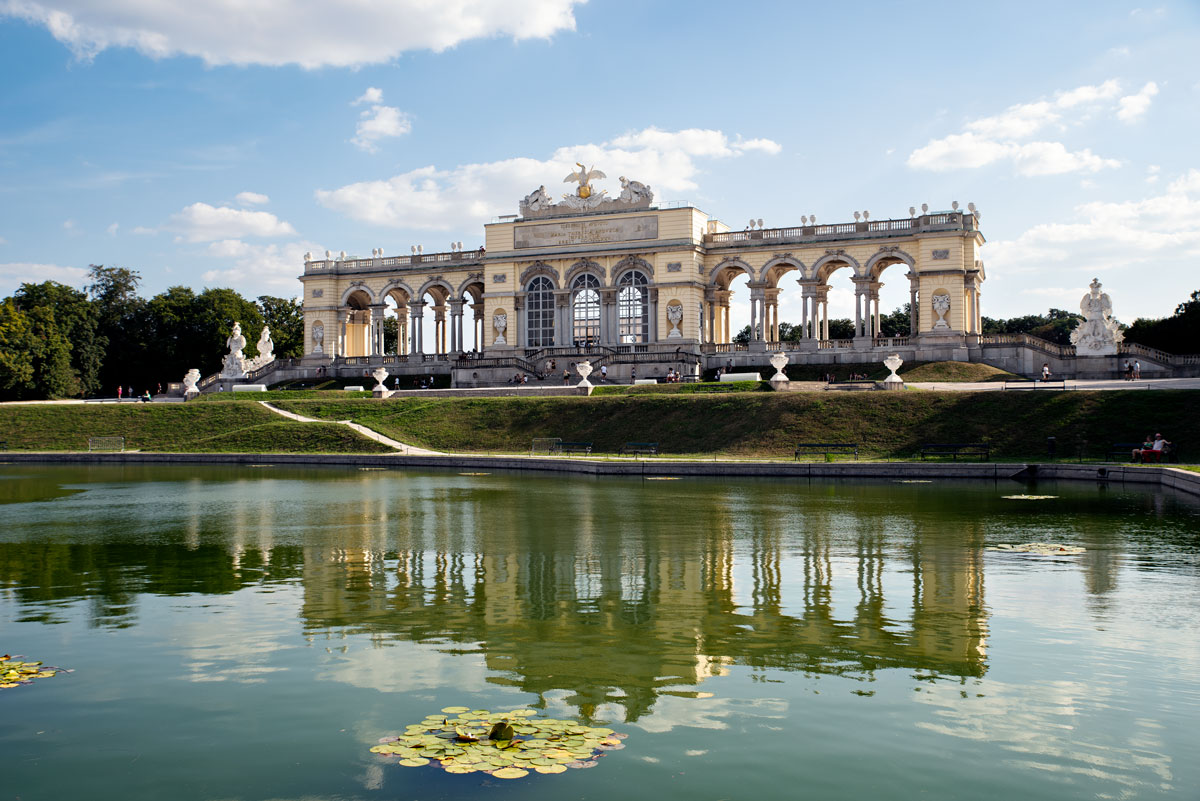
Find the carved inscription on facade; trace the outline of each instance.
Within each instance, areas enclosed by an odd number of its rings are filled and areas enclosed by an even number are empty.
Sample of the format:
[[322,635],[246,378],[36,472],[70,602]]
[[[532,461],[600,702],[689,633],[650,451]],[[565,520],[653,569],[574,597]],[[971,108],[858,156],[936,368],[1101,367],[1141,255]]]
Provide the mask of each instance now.
[[932,252],[932,258],[935,260],[948,260],[950,255],[949,249],[934,249]]
[[682,262],[673,262],[667,264],[667,272],[682,272]]
[[580,245],[623,241],[656,239],[658,235],[658,220],[655,215],[628,218],[522,225],[514,227],[514,246],[519,249],[529,248]]

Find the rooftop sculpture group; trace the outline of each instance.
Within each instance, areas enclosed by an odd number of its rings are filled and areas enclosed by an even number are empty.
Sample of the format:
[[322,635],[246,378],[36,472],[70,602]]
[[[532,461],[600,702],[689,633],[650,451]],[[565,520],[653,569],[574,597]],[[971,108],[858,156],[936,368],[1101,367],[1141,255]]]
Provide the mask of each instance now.
[[641,182],[628,180],[623,175],[619,179],[623,189],[617,198],[607,197],[607,190],[597,190],[592,187],[592,181],[607,178],[606,173],[577,162],[578,169],[564,178],[564,183],[578,183],[575,193],[564,195],[561,202],[554,204],[544,184],[525,197],[520,204],[521,215],[526,218],[532,218],[589,212],[619,211],[649,208],[654,196],[649,186]]

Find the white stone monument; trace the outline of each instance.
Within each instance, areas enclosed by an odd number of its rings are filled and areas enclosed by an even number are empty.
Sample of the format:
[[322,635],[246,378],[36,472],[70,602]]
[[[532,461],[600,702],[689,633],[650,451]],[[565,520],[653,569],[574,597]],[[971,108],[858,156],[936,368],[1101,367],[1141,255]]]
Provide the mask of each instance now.
[[1084,295],[1079,308],[1085,319],[1071,334],[1071,342],[1077,347],[1077,356],[1107,356],[1116,355],[1119,351],[1118,345],[1123,341],[1123,334],[1118,324],[1112,317],[1112,305],[1108,294],[1101,291],[1101,283],[1095,278],[1091,283],[1089,293]]
[[390,373],[384,367],[378,367],[371,374],[376,381],[376,386],[371,390],[378,397],[385,397],[387,392],[385,382]]
[[588,379],[593,370],[589,361],[581,361],[576,364],[576,372],[582,378],[577,386],[586,388],[590,388],[594,386]]
[[683,305],[678,303],[668,304],[666,308],[667,319],[671,327],[666,339],[677,339],[682,338],[681,328],[681,324],[683,317]]
[[200,370],[196,368],[192,368],[183,376],[184,393],[185,400],[200,395],[197,384],[201,378]]
[[948,293],[942,292],[933,294],[931,301],[932,308],[937,316],[936,323],[931,327],[935,330],[949,330],[950,327],[946,319],[951,307],[951,299]]
[[493,317],[493,325],[496,332],[496,336],[493,344],[499,346],[507,345],[504,334],[507,327],[507,314],[503,312],[496,312]]
[[897,371],[904,362],[897,354],[893,354],[884,359],[884,366],[888,368],[890,372],[889,376],[883,380],[883,388],[886,390],[902,390],[904,387],[904,380],[898,376]]
[[781,390],[786,388],[789,384],[790,380],[784,372],[784,368],[789,362],[789,358],[787,354],[779,351],[771,356],[769,360],[772,367],[777,371],[768,381],[773,390]]
[[220,377],[227,379],[237,379],[244,378],[246,374],[246,365],[243,350],[246,344],[246,340],[242,333],[240,323],[235,321],[231,334],[226,343],[229,351],[224,358],[224,362]]

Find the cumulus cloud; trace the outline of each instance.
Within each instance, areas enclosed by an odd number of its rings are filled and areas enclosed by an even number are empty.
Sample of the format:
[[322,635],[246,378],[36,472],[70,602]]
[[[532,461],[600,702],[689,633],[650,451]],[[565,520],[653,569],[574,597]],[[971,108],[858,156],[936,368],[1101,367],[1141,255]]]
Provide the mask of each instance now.
[[380,89],[372,87],[350,104],[355,106],[365,103],[372,103],[371,108],[362,112],[356,128],[356,136],[350,141],[361,149],[368,152],[376,152],[381,139],[396,137],[409,133],[412,127],[408,116],[395,107],[382,105],[383,94]]
[[[1120,83],[1114,79],[1095,85],[1086,85],[1058,93],[1051,99],[1014,105],[1000,113],[967,122],[962,132],[935,139],[910,153],[907,163],[911,168],[938,171],[977,168],[1000,162],[1010,162],[1019,174],[1030,176],[1052,175],[1074,172],[1092,172],[1120,166],[1119,160],[1098,156],[1089,149],[1071,151],[1058,141],[1021,142],[1050,128],[1063,132],[1069,125],[1085,119],[1097,110],[1109,108],[1120,93]],[[1121,117],[1127,98],[1121,98],[1117,116]]]
[[164,229],[177,233],[177,239],[190,242],[207,242],[245,237],[277,237],[295,235],[296,231],[290,224],[267,212],[236,209],[224,206],[216,207],[197,201],[171,217]]
[[244,191],[237,194],[235,198],[237,203],[244,206],[251,205],[266,205],[269,201],[268,195],[248,191]]
[[1069,272],[1081,280],[1092,271],[1137,269],[1149,264],[1168,272],[1177,265],[1182,274],[1191,274],[1191,265],[1200,254],[1200,170],[1193,169],[1169,184],[1164,193],[1137,200],[1118,202],[1090,202],[1077,207],[1070,221],[1038,224],[1011,240],[993,241],[987,245],[988,272],[996,274],[1034,273],[1052,268],[1060,280]]
[[11,262],[13,263],[0,263],[0,296],[9,296],[24,283],[39,283],[50,280],[76,287],[82,287],[87,280],[87,269],[81,268],[42,263]]
[[119,229],[119,223],[115,222],[106,227],[107,233],[111,236],[115,236]]
[[277,244],[255,244],[236,239],[226,239],[208,243],[206,254],[218,265],[202,273],[201,278],[208,285],[236,286],[242,291],[253,295],[264,294],[291,296],[298,292],[297,275],[303,270],[303,256],[306,251],[320,252],[320,246],[313,242],[299,241]]
[[155,58],[183,55],[199,57],[209,64],[299,65],[308,68],[386,63],[405,51],[429,49],[439,52],[471,39],[505,36],[515,39],[544,38],[575,27],[574,7],[585,0],[413,0],[362,0],[349,4],[280,0],[271,3],[193,2],[186,0],[37,0],[0,0],[0,14],[43,26],[80,57],[88,58],[110,47],[129,47]]
[[596,185],[615,195],[620,189],[618,179],[622,175],[649,184],[658,195],[695,190],[700,159],[736,158],[749,151],[778,152],[780,146],[768,139],[732,140],[721,131],[693,129],[672,132],[651,128],[615,137],[612,141],[559,148],[546,159],[521,157],[486,163],[467,164],[448,169],[426,166],[382,180],[359,182],[331,190],[317,190],[316,197],[324,206],[353,218],[382,226],[435,230],[450,230],[479,224],[496,215],[515,211],[516,201],[543,183],[553,193],[559,176],[567,176],[577,162],[599,166],[610,176]]
[[1138,93],[1120,98],[1117,114],[1118,119],[1131,123],[1137,121],[1148,109],[1154,96],[1158,94],[1159,89],[1156,83],[1152,81],[1146,84]]

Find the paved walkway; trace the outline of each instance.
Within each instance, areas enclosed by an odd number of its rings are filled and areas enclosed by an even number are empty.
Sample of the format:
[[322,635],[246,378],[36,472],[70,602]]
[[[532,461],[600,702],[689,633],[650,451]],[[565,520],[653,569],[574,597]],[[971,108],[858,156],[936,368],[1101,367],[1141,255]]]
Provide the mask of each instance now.
[[312,418],[285,411],[265,401],[258,401],[262,406],[273,412],[293,421],[312,423],[333,422],[346,426],[368,438],[393,448],[404,455],[447,455],[441,452],[419,448],[394,440],[366,427],[347,420],[341,421],[329,421]]
[[[1118,379],[1080,380],[1066,379],[1066,390],[1102,391],[1113,390],[1186,389],[1200,389],[1200,378],[1168,378],[1164,379],[1143,379],[1136,381],[1129,381]],[[1005,389],[1004,382],[913,382],[908,385],[919,389],[943,391],[1001,391]],[[1058,384],[1052,379],[1052,386],[1048,388],[1015,388],[1010,384],[1008,391],[1057,391]]]

